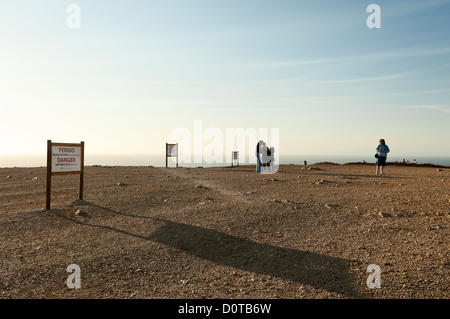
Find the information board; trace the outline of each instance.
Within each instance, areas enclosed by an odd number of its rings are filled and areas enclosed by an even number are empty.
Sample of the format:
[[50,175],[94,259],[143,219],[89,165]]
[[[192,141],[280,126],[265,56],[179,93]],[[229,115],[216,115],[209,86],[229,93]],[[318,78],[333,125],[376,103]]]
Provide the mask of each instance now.
[[168,158],[171,157],[176,157],[176,166],[178,169],[178,143],[174,144],[172,144],[166,143],[166,168],[168,168]]
[[79,199],[83,200],[84,176],[84,142],[78,143],[53,143],[50,139],[47,142],[47,174],[46,209],[50,209],[51,203],[51,192],[52,176],[57,175],[80,175],[79,184]]
[[52,165],[51,169],[52,173],[59,172],[81,172],[81,146],[52,146]]

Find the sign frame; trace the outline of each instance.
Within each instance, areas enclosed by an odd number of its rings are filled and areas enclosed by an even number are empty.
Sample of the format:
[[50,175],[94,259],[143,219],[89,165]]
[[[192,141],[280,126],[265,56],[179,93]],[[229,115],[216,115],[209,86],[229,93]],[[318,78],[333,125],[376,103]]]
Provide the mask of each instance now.
[[237,160],[237,165],[235,166],[239,166],[239,151],[232,151],[231,158],[231,165],[233,168],[234,162],[234,160]]
[[[51,206],[51,180],[52,176],[65,175],[80,175],[79,182],[79,199],[81,200],[83,199],[84,179],[84,140],[79,143],[54,143],[53,144],[51,140],[47,140],[47,172],[46,195],[46,209],[49,210]],[[53,154],[52,149],[54,146],[77,147],[81,148],[80,161],[80,166],[79,170],[75,171],[57,172],[52,172],[53,160]]]
[[[176,157],[176,168],[178,168],[178,143],[174,144],[172,144],[166,143],[166,168],[168,168],[168,158],[171,157]],[[169,150],[169,146],[174,147],[175,145],[176,149],[176,155],[174,155],[171,153],[169,154],[168,148]]]

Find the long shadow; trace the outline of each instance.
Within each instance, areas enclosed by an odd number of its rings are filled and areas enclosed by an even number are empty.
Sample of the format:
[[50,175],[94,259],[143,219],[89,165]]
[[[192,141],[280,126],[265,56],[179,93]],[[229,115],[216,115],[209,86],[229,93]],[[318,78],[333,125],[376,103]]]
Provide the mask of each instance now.
[[335,292],[353,298],[363,298],[354,288],[355,284],[350,277],[348,269],[352,261],[340,258],[293,249],[278,247],[249,240],[201,227],[170,221],[166,221],[164,225],[150,235],[148,239],[168,246],[176,248],[196,257],[211,261],[215,263],[256,273],[263,274],[312,286],[317,288]]
[[[393,178],[398,179],[413,179],[413,177],[386,175],[381,176],[379,175],[373,175],[353,174],[344,173],[326,172],[316,172],[312,173],[309,171],[304,175],[309,176],[307,175],[316,176],[332,176],[353,177],[361,177],[378,179],[380,180]],[[287,174],[296,174],[303,173],[300,171],[298,172],[284,172]]]
[[356,286],[349,274],[348,270],[352,263],[360,262],[300,250],[278,247],[226,234],[215,230],[157,218],[131,215],[104,208],[106,211],[125,216],[150,219],[164,223],[160,228],[148,236],[139,235],[126,230],[117,229],[109,226],[91,224],[64,215],[56,212],[58,216],[82,225],[114,231],[126,235],[163,244],[181,250],[190,255],[222,265],[260,274],[262,274],[312,286],[316,288],[334,292],[350,298],[365,298],[362,294],[356,291]]

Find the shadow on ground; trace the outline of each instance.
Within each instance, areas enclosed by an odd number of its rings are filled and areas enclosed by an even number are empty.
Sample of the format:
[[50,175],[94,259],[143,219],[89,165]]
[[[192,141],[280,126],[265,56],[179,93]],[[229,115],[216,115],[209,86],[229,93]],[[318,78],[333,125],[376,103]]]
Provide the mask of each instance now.
[[337,293],[347,298],[365,298],[362,294],[355,289],[356,285],[349,272],[350,265],[358,262],[311,252],[279,247],[260,243],[202,227],[145,216],[138,216],[117,211],[92,204],[95,208],[100,208],[107,212],[127,217],[151,219],[156,222],[163,222],[163,225],[149,236],[144,236],[105,225],[96,225],[68,216],[63,212],[53,211],[56,215],[82,225],[108,230],[173,247],[190,255],[222,265],[255,273],[267,275],[315,287],[315,288]]

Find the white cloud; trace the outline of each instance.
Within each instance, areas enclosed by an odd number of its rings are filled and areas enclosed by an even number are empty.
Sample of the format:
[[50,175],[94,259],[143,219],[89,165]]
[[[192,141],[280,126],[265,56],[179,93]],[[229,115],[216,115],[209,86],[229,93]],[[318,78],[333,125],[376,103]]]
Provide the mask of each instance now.
[[408,75],[411,72],[403,72],[405,73],[400,73],[383,76],[365,78],[345,79],[332,80],[328,81],[323,81],[315,82],[315,84],[332,84],[353,83],[365,82],[376,81],[383,81],[387,80],[394,79]]
[[441,104],[442,105],[436,104],[432,104],[430,105],[414,105],[406,106],[406,108],[421,109],[433,110],[443,112],[449,114],[450,114],[450,106]]

